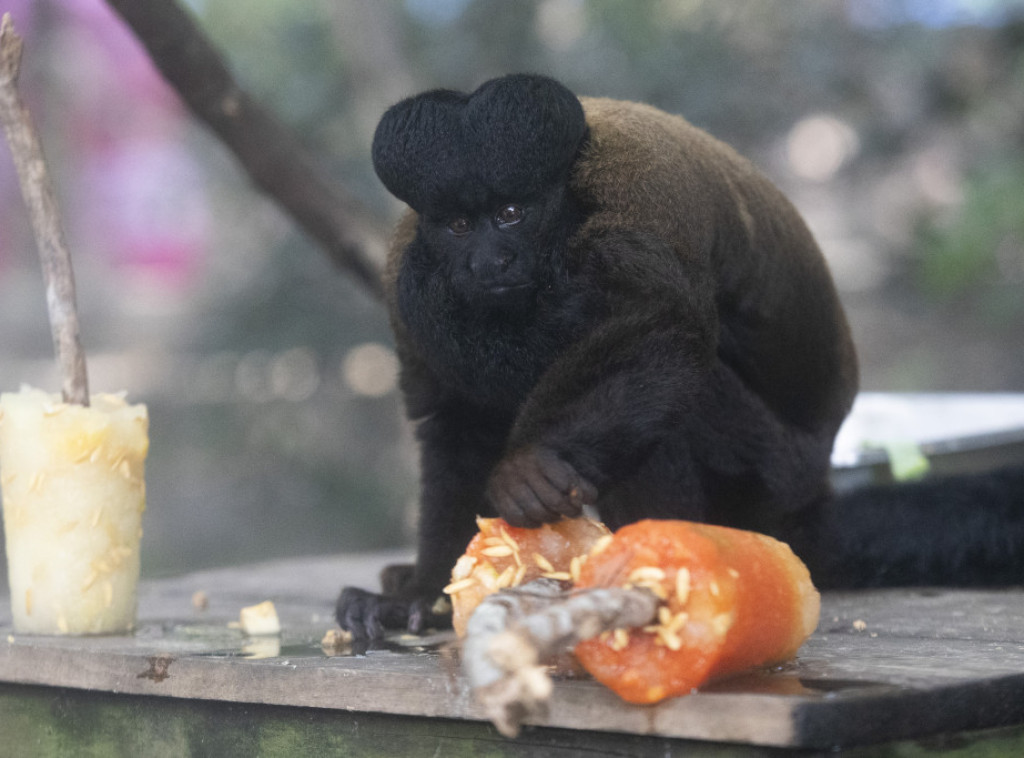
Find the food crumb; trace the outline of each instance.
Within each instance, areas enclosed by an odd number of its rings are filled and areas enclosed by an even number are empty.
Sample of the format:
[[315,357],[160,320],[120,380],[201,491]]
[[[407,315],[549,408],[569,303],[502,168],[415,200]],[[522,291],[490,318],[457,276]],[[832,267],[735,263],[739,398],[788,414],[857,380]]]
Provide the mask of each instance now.
[[334,628],[328,630],[323,637],[320,644],[325,654],[329,656],[347,652],[350,644],[353,639],[353,634],[349,631],[338,628]]
[[240,622],[243,632],[251,636],[264,635],[274,635],[280,633],[281,629],[276,609],[272,601],[268,600],[256,605],[242,608],[240,614]]
[[858,619],[853,622],[852,627],[857,631],[862,631],[866,630],[867,626],[866,622],[860,619]]
[[204,611],[208,609],[209,605],[209,599],[207,593],[202,590],[198,590],[192,595],[191,602],[193,609],[197,611]]

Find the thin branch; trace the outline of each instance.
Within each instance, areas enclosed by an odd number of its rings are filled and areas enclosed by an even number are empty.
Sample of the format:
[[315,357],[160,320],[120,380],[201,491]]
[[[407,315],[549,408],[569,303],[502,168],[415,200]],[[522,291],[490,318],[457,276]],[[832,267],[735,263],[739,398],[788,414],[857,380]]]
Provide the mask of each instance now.
[[644,588],[615,588],[562,591],[559,581],[540,579],[518,587],[501,591],[485,598],[470,616],[462,649],[463,668],[476,697],[495,726],[504,736],[515,737],[524,719],[543,714],[553,686],[542,662],[584,640],[614,629],[648,625],[656,618],[659,598]]
[[45,280],[47,303],[55,351],[60,369],[64,402],[89,406],[88,382],[85,356],[80,340],[72,263],[60,222],[59,211],[37,131],[17,89],[23,41],[16,33],[9,13],[5,13],[0,24],[0,117],[20,182],[22,194],[28,208]]
[[365,249],[379,243],[383,236],[376,232],[366,213],[336,184],[328,180],[317,167],[315,160],[286,128],[238,86],[223,59],[189,15],[173,0],[107,0],[146,48],[158,69],[196,116],[210,127],[234,154],[255,184],[283,207],[304,230],[324,247],[328,254],[379,299],[382,293],[379,268]]

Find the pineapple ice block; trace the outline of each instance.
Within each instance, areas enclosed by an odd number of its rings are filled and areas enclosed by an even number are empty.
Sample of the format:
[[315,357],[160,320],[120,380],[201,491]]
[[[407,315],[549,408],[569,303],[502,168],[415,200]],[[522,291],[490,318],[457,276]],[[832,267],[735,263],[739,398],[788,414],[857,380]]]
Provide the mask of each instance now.
[[33,634],[114,634],[130,632],[135,626],[142,512],[145,508],[144,462],[148,451],[148,417],[145,405],[129,405],[121,394],[93,394],[90,407],[62,403],[60,396],[24,386],[19,393],[0,394],[0,479],[14,631]]

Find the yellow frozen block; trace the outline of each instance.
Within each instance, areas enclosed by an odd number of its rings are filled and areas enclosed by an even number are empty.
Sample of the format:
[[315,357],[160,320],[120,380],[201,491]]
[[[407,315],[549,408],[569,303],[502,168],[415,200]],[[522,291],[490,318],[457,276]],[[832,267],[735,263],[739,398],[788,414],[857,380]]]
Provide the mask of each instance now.
[[135,626],[142,514],[146,504],[144,466],[148,448],[148,417],[145,405],[129,405],[122,395],[98,394],[91,397],[89,408],[63,403],[60,396],[24,386],[20,392],[0,394],[0,480],[14,628],[19,633],[54,634],[108,634],[129,632]]

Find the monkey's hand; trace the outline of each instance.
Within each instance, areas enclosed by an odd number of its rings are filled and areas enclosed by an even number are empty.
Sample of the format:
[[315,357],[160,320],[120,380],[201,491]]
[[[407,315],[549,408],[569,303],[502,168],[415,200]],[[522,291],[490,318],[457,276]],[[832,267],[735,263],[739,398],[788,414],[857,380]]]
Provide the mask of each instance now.
[[383,638],[387,630],[406,630],[413,634],[420,634],[429,628],[445,628],[451,625],[450,612],[439,613],[437,607],[437,593],[423,594],[411,594],[399,596],[379,594],[352,587],[344,587],[340,594],[336,606],[336,618],[341,628],[351,632],[358,640],[379,640]]
[[488,502],[500,516],[513,526],[532,528],[567,517],[579,517],[584,503],[593,503],[597,496],[596,487],[583,477],[574,467],[548,448],[532,446],[507,456],[500,462],[490,476],[485,495]]

